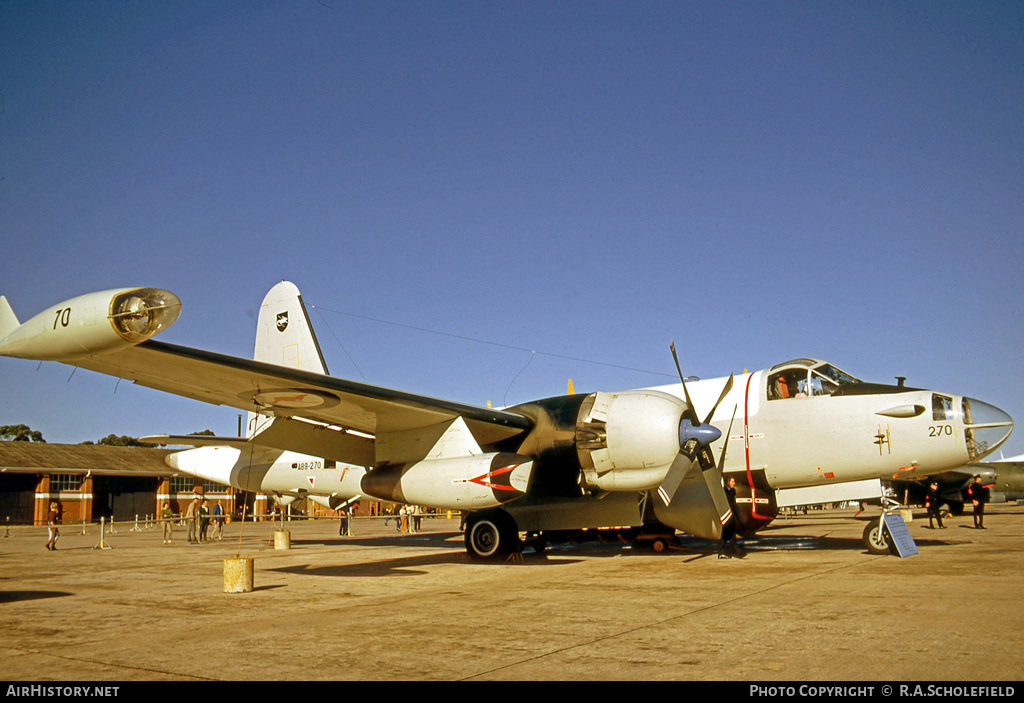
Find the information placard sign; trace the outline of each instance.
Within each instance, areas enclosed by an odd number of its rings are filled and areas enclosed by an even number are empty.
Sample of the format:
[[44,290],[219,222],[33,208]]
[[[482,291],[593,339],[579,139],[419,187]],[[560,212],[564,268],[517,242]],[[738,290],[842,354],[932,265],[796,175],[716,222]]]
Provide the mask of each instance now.
[[902,558],[906,558],[918,554],[918,549],[902,516],[897,513],[885,515],[884,522],[897,553]]

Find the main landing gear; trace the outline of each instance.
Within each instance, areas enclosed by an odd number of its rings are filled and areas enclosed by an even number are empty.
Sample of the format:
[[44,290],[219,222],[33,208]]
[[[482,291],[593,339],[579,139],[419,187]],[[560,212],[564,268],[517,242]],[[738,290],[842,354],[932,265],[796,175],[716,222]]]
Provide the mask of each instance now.
[[470,513],[466,521],[464,537],[468,556],[475,561],[500,561],[520,551],[522,546],[515,520],[504,510],[496,509]]

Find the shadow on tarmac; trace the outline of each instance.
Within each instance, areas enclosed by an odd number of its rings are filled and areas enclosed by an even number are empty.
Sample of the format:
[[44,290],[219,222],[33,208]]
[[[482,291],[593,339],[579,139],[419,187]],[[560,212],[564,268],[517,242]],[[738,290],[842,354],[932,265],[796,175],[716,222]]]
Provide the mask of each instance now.
[[70,596],[75,594],[69,592],[53,591],[0,591],[0,603],[8,603],[55,598]]

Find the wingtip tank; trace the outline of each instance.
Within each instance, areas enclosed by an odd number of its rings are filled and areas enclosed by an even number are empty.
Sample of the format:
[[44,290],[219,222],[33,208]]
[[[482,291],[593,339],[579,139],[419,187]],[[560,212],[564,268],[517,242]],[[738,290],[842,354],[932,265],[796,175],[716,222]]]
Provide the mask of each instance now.
[[173,324],[180,313],[181,302],[173,293],[159,288],[141,287],[108,290],[79,296],[51,307],[20,325],[5,298],[0,301],[0,355],[30,359],[59,361],[114,352],[146,340]]

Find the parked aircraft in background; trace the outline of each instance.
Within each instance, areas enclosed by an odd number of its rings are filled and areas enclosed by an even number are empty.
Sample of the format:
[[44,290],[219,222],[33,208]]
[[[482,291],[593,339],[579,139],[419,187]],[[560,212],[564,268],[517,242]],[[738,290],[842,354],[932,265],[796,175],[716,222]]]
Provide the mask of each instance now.
[[924,504],[924,498],[928,490],[928,484],[933,480],[938,481],[941,497],[953,515],[963,514],[965,504],[970,502],[966,493],[967,486],[972,483],[975,476],[980,476],[983,484],[990,489],[990,499],[992,503],[1012,502],[1024,499],[1024,456],[984,462],[979,462],[921,479],[907,480],[898,477],[892,482],[898,498],[906,504]]
[[[282,344],[279,362],[254,361],[151,340],[178,317],[181,302],[171,293],[153,287],[91,293],[54,306],[21,325],[6,300],[0,296],[0,355],[53,360],[119,377],[167,392],[254,412],[262,423],[250,437],[255,444],[365,467],[359,489],[377,499],[470,511],[466,525],[466,549],[475,558],[502,557],[520,548],[520,533],[659,523],[700,537],[718,539],[731,512],[723,489],[723,475],[736,478],[740,532],[750,535],[770,523],[780,506],[881,497],[881,480],[898,473],[908,478],[933,475],[981,460],[1007,440],[1014,423],[1004,411],[972,398],[897,385],[866,383],[821,360],[799,359],[740,376],[621,391],[581,393],[538,400],[502,409],[483,408],[335,378],[293,362],[303,345]],[[286,334],[295,306],[273,312],[274,328]]]

